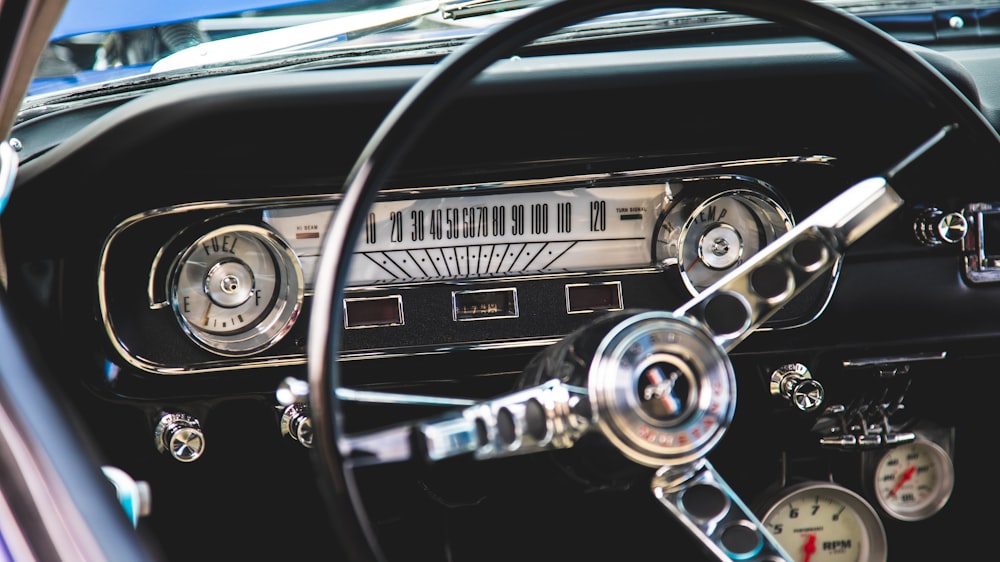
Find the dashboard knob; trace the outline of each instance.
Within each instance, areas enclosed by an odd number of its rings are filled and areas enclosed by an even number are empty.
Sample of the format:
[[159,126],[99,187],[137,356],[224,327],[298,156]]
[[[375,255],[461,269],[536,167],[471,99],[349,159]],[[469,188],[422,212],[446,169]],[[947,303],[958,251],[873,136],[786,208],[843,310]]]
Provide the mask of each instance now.
[[158,451],[162,453],[168,453],[175,459],[181,462],[192,462],[201,457],[205,448],[205,438],[198,419],[183,413],[164,413],[159,421],[154,432],[154,441]]
[[813,378],[808,368],[799,362],[780,366],[771,373],[769,389],[771,394],[786,399],[797,409],[804,412],[812,412],[821,406],[825,395],[825,390],[821,383]]
[[946,213],[940,209],[934,207],[925,209],[918,214],[914,222],[914,232],[918,241],[927,246],[936,246],[944,244],[956,244],[964,238],[968,231],[968,221],[962,213],[958,212]]
[[280,424],[282,435],[290,438],[307,448],[313,447],[313,429],[311,417],[308,414],[308,406],[300,404],[291,404],[285,408],[282,414]]

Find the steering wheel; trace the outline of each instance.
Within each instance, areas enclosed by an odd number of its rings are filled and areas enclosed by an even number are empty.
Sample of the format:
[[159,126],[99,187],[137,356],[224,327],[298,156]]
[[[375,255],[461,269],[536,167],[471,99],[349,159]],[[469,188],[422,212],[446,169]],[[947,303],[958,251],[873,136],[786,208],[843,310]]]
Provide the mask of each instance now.
[[900,170],[957,128],[994,161],[1000,161],[1000,137],[976,107],[934,68],[882,31],[845,12],[804,0],[774,0],[750,3],[738,0],[688,0],[683,6],[730,11],[791,26],[833,44],[888,76],[945,118],[942,130],[880,176],[869,178],[849,188],[696,297],[674,311],[628,311],[606,315],[567,336],[531,362],[523,378],[531,383],[509,394],[467,406],[450,413],[364,435],[346,434],[338,395],[340,372],[337,360],[343,326],[343,299],[350,260],[369,208],[405,152],[464,85],[497,60],[547,33],[603,15],[659,7],[654,1],[560,0],[544,5],[468,43],[441,61],[403,96],[375,132],[348,177],[339,207],[329,226],[318,270],[309,339],[309,393],[315,433],[315,458],[343,544],[356,560],[382,560],[383,551],[363,507],[354,472],[357,453],[378,456],[380,446],[433,461],[470,453],[480,460],[573,447],[584,435],[599,435],[633,463],[656,469],[652,494],[718,559],[788,559],[787,555],[706,458],[730,424],[736,404],[735,375],[727,353],[808,285],[829,270],[851,244],[903,204],[889,183]]

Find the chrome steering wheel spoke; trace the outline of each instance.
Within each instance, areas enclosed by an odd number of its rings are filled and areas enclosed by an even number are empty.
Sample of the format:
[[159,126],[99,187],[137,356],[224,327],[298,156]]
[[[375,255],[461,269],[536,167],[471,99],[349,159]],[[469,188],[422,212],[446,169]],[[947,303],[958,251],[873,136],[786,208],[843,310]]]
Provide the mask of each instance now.
[[839,259],[847,247],[898,208],[903,203],[884,177],[872,177],[858,183],[845,191],[693,299],[674,311],[676,315],[690,317],[710,330],[715,343],[728,352],[811,283],[825,274]]
[[545,383],[414,422],[402,423],[386,428],[351,436],[345,440],[345,456],[354,466],[406,461],[416,458],[431,462],[469,454],[481,460],[526,454],[571,447],[592,425],[590,404],[586,389],[551,379]]
[[679,468],[666,467],[658,471],[652,482],[652,490],[656,498],[701,541],[708,551],[721,560],[749,560],[762,561],[792,560],[789,556],[748,507],[726,483],[706,459],[694,464]]

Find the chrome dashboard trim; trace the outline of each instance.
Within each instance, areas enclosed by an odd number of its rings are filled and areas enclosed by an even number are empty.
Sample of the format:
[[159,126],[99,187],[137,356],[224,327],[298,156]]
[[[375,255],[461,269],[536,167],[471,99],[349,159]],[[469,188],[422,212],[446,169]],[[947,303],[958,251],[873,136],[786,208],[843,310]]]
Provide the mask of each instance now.
[[[564,297],[566,314],[591,314],[598,311],[616,311],[624,309],[624,304],[621,285],[621,281],[614,281],[610,282],[588,283],[573,283],[564,285]],[[616,294],[619,307],[613,308],[596,309],[594,308],[573,310],[571,303],[571,289],[581,287],[595,287],[597,286],[613,286]]]
[[[444,284],[457,287],[468,286],[478,286],[484,283],[493,283],[502,284],[514,282],[547,280],[556,279],[568,279],[574,277],[629,275],[659,273],[663,271],[668,264],[660,264],[660,266],[652,266],[622,269],[611,269],[596,271],[574,271],[516,275],[508,275],[492,277],[483,277],[466,280],[459,279],[418,281],[402,284],[396,283],[381,285],[372,285],[360,287],[349,287],[344,293],[351,294],[391,290],[407,290],[424,286]],[[313,291],[307,291],[306,295],[311,296]]]
[[[402,296],[395,293],[395,295],[389,295],[373,297],[368,297],[344,298],[342,303],[344,315],[344,329],[362,329],[384,327],[402,326],[405,325]],[[349,315],[349,303],[368,301],[374,301],[377,300],[395,300],[395,306],[398,313],[399,322],[376,324],[351,325]]]
[[[293,367],[305,365],[307,361],[305,355],[301,354],[255,358],[245,358],[237,363],[222,357],[218,360],[200,363],[195,367],[177,367],[149,361],[132,354],[121,355],[130,366],[155,375],[182,375],[225,372],[233,372],[266,367]],[[441,355],[454,352],[485,351],[542,348],[558,343],[562,337],[522,340],[497,341],[432,347],[423,347],[416,349],[400,348],[390,351],[366,351],[346,353],[342,354],[338,361],[347,362],[375,359],[387,359],[420,356]]]
[[[473,290],[451,291],[452,321],[459,322],[506,319],[519,318],[519,311],[518,295],[516,287],[502,287],[494,288]],[[491,293],[495,294],[506,293],[512,297],[513,310],[505,314],[501,313],[494,315],[485,314],[481,316],[471,315],[463,317],[459,310],[460,306],[457,298],[461,296],[480,294],[486,295]]]
[[[124,232],[145,221],[155,218],[192,212],[218,211],[223,213],[241,210],[331,204],[340,200],[341,194],[319,194],[192,202],[152,209],[128,217],[117,224],[105,238],[98,260],[98,309],[105,332],[112,347],[127,364],[145,372],[155,374],[186,374],[244,370],[262,367],[298,366],[307,363],[304,354],[263,357],[226,358],[200,363],[194,367],[165,365],[141,357],[133,353],[118,335],[110,316],[107,288],[107,266],[111,246]],[[796,155],[788,156],[720,161],[634,170],[560,176],[547,178],[408,188],[383,189],[379,199],[390,199],[474,190],[497,191],[518,188],[536,188],[577,184],[592,186],[606,182],[662,177],[669,195],[678,196],[666,180],[671,176],[724,169],[791,164],[832,165],[837,157],[825,155]],[[540,338],[528,340],[484,342],[425,348],[418,350],[405,349],[342,354],[341,360],[358,360],[448,353],[453,351],[510,349],[551,345],[561,338]],[[150,309],[162,308],[169,300],[153,294],[157,290],[153,278],[167,257],[165,251],[169,242],[160,249],[150,265],[147,292]],[[398,284],[357,288],[352,288],[351,293],[402,288]],[[562,274],[517,277],[519,280],[550,278]],[[629,272],[656,272],[660,268],[643,268]],[[816,317],[825,309],[836,282],[834,278],[827,301]],[[495,282],[502,278],[489,278],[482,281]],[[594,272],[580,272],[574,275],[588,275]]]
[[898,364],[929,361],[942,360],[947,359],[947,352],[924,352],[905,355],[861,358],[844,360],[841,365],[845,368],[859,368],[885,366]]

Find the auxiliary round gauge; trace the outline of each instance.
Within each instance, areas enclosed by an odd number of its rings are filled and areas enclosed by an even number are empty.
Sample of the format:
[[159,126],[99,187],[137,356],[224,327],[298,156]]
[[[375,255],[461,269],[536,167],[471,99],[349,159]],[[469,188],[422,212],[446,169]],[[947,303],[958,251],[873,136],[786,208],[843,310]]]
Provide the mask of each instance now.
[[704,199],[695,200],[674,206],[667,214],[658,230],[656,245],[656,260],[660,263],[676,262],[684,283],[694,296],[723,277],[765,246],[792,228],[792,217],[771,197],[759,191],[748,189],[734,189],[717,193]]
[[815,481],[798,484],[784,489],[773,499],[765,504],[761,521],[795,562],[884,562],[887,558],[887,541],[884,528],[873,507],[857,494],[842,486],[828,482]]
[[873,472],[873,487],[878,504],[890,516],[907,522],[925,519],[937,513],[947,502],[952,492],[954,481],[954,468],[948,453],[936,443],[919,437],[916,441],[889,449],[879,459]]
[[202,236],[179,257],[171,271],[170,298],[172,307],[183,329],[195,341],[207,349],[221,355],[236,356],[251,354],[274,344],[291,328],[301,308],[304,283],[300,266],[294,253],[281,238],[268,229],[250,225],[234,225],[219,228]]

